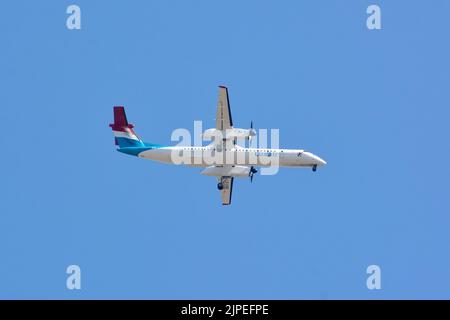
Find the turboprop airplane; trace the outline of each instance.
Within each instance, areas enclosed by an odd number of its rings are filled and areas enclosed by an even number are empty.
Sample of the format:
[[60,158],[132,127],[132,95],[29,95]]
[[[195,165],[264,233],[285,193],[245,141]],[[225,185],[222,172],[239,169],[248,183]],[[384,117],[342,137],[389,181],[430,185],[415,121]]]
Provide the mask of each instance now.
[[259,171],[254,166],[263,167],[271,166],[288,167],[308,167],[315,171],[319,166],[323,166],[327,163],[316,155],[301,149],[279,149],[244,147],[237,144],[237,139],[246,139],[250,141],[256,134],[252,122],[249,129],[234,128],[231,113],[228,90],[225,86],[220,86],[216,114],[216,127],[205,131],[203,136],[212,140],[212,143],[207,146],[167,146],[144,142],[139,138],[133,130],[134,126],[128,123],[124,108],[120,106],[114,107],[114,123],[110,125],[115,137],[115,142],[118,147],[117,151],[139,157],[171,164],[184,164],[190,166],[206,168],[200,173],[205,175],[217,177],[218,182],[217,187],[221,194],[222,205],[227,205],[231,204],[233,181],[235,177],[249,177],[253,181],[253,175]]

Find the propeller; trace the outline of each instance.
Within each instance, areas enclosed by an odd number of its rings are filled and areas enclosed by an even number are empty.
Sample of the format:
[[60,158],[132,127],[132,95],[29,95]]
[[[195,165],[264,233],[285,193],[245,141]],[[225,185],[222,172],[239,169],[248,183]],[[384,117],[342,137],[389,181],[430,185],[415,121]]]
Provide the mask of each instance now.
[[250,169],[249,176],[252,183],[253,179],[254,174],[258,172],[257,168],[256,170],[252,165]]

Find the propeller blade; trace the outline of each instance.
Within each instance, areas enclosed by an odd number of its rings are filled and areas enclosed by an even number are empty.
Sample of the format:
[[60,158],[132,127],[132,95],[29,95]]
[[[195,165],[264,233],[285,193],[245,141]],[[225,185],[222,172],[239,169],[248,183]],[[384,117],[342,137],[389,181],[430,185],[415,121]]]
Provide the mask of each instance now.
[[249,176],[252,183],[253,179],[254,174],[258,172],[257,168],[256,170],[252,165],[250,169]]
[[250,144],[254,135],[255,136],[256,136],[256,132],[253,127],[253,121],[252,119],[249,131],[249,137],[248,135],[247,139],[249,142]]

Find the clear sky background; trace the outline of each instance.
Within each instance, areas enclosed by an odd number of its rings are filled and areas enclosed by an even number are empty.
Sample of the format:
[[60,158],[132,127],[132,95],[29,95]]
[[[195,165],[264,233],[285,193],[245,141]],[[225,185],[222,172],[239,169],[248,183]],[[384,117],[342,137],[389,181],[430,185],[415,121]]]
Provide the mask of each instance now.
[[[340,1],[94,1],[3,1],[0,16],[0,117],[2,126],[0,163],[0,298],[10,298],[277,299],[311,299],[450,298],[449,136],[450,80],[449,1]],[[257,128],[279,128],[281,147],[306,149],[324,158],[329,164],[315,173],[306,169],[283,169],[275,176],[256,176],[251,185],[249,179],[235,180],[232,206],[222,207],[214,178],[199,175],[200,169],[172,166],[139,159],[116,152],[110,127],[113,105],[124,105],[137,133],[149,142],[169,144],[173,128],[193,128],[193,120],[203,120],[205,128],[214,126],[218,84],[228,85],[235,127],[248,127],[252,119]],[[369,31],[366,26],[366,7],[375,2],[382,10],[382,31]],[[74,2],[82,9],[82,29],[71,31],[66,28],[66,7]],[[66,290],[66,268],[75,263],[82,269],[82,290]],[[382,290],[366,289],[366,267],[373,264],[382,267]]]

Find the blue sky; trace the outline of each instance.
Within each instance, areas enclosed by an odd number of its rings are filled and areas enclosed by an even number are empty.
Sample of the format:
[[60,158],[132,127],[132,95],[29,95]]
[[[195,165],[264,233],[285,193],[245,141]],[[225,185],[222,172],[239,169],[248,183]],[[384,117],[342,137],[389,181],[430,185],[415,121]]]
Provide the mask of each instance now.
[[[0,168],[0,298],[251,299],[341,299],[450,298],[450,225],[448,193],[450,150],[448,146],[450,106],[450,52],[448,16],[450,9],[449,1],[301,1],[76,1],[5,1],[0,16],[0,114],[2,126]],[[200,170],[151,162],[117,153],[108,124],[112,121],[112,105],[126,105],[128,117],[145,141],[169,145],[173,128],[193,128],[193,120],[203,120],[205,127],[213,127],[218,84],[228,85],[235,126],[247,127],[252,119],[257,128],[279,128],[282,148],[304,148],[324,158],[329,164],[321,170],[282,169],[276,176],[256,176],[252,185],[248,179],[235,181],[232,206],[221,207],[215,179],[199,175]],[[382,30],[370,31],[366,28],[366,7],[374,2],[382,8]],[[66,7],[74,2],[82,8],[82,30],[66,29]],[[82,290],[66,289],[66,268],[75,263],[82,269]],[[382,269],[382,290],[366,289],[366,268],[374,263]]]

